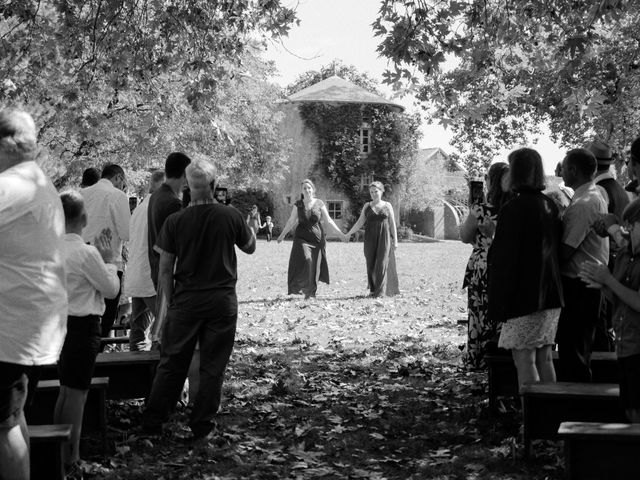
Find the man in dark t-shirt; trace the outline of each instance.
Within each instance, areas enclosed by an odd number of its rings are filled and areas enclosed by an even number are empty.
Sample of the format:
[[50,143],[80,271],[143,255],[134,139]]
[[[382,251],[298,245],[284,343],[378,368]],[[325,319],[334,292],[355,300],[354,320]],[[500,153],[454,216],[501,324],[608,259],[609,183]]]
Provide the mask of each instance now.
[[187,167],[186,173],[191,193],[191,202],[187,208],[168,217],[156,242],[156,248],[161,251],[159,267],[159,284],[169,303],[162,344],[161,357],[143,418],[143,429],[150,433],[159,433],[179,398],[193,354],[196,343],[200,343],[200,383],[189,422],[195,440],[206,437],[214,428],[214,418],[220,403],[224,372],[234,344],[237,316],[236,280],[237,276],[235,245],[248,254],[255,252],[255,237],[236,208],[221,205],[214,200],[215,170],[208,161],[196,161]]
[[169,154],[165,162],[165,172],[166,180],[151,196],[149,200],[148,213],[148,253],[151,272],[151,276],[156,292],[158,288],[158,267],[160,255],[154,248],[155,244],[166,218],[170,215],[180,210],[182,206],[179,195],[186,183],[185,170],[191,161],[185,154],[178,152],[174,152]]

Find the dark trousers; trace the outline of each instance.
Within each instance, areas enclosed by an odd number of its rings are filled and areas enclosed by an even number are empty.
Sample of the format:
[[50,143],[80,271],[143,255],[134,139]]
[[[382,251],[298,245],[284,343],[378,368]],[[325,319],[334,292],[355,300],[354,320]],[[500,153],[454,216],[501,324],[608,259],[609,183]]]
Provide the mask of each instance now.
[[118,293],[116,297],[112,299],[104,299],[105,307],[105,311],[102,316],[101,325],[101,337],[110,337],[110,332],[116,319],[119,303],[120,298],[122,290],[122,278],[123,274],[122,270],[117,272],[119,278],[120,286]]
[[228,293],[222,296],[215,309],[207,314],[194,315],[170,306],[168,310],[164,326],[160,360],[143,417],[143,422],[146,427],[156,427],[165,422],[179,400],[192,358],[197,341],[200,341],[200,383],[191,414],[189,424],[195,436],[206,435],[213,427],[213,421],[220,404],[224,373],[234,345],[237,316],[237,300],[234,294],[231,298]]
[[559,361],[558,368],[558,380],[572,382],[590,382],[592,378],[590,363],[595,330],[598,323],[601,299],[600,290],[587,287],[579,278],[571,278],[562,276],[565,304],[560,315],[556,339],[558,346]]

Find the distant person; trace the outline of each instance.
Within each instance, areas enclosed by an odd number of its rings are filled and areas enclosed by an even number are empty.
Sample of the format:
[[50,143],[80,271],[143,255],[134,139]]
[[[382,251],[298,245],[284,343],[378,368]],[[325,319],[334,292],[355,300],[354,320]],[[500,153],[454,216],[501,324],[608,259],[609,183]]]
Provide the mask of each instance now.
[[[82,234],[84,241],[93,244],[95,240],[103,231],[108,230],[110,237],[110,243],[113,253],[113,263],[118,267],[118,275],[121,282],[123,277],[124,265],[122,254],[123,243],[129,240],[129,221],[131,216],[128,197],[123,191],[126,184],[125,172],[120,165],[110,164],[103,168],[100,180],[95,184],[80,190],[85,202],[88,219],[88,223]],[[101,322],[101,333],[103,337],[109,337],[111,329],[116,319],[120,296],[120,292],[113,299],[105,299],[105,310]]]
[[578,278],[583,262],[594,262],[607,265],[609,258],[609,239],[600,237],[593,228],[602,215],[607,213],[607,205],[599,189],[593,181],[597,165],[596,159],[589,150],[581,148],[571,150],[567,153],[563,161],[563,177],[566,185],[574,189],[574,196],[562,219],[563,231],[560,249],[561,271],[565,304],[560,317],[557,335],[559,362],[558,377],[561,381],[590,382],[592,378],[590,364],[594,334],[599,320],[601,296],[599,290],[588,286]]
[[627,170],[630,181],[625,187],[625,191],[632,193],[636,198],[640,193],[640,188],[639,184],[640,174],[640,137],[637,137],[633,142],[630,149],[630,157],[627,163]]
[[38,148],[35,122],[28,113],[18,110],[0,110],[0,471],[3,478],[15,480],[28,480],[30,476],[29,437],[23,408],[32,398],[37,386],[41,366],[56,363],[65,336],[67,311],[66,281],[62,254],[65,229],[63,209],[57,191],[35,161]]
[[[557,186],[557,188],[551,187],[543,192],[556,203],[560,215],[562,215],[571,202],[571,200],[574,194],[573,190],[565,185],[564,180],[561,180]],[[555,176],[562,178],[562,161],[557,164],[555,171]]]
[[150,196],[161,186],[165,178],[165,173],[161,169],[152,173],[149,183],[148,193],[133,213],[129,225],[130,234],[129,249],[129,257],[126,276],[124,282],[124,292],[125,296],[131,297],[131,318],[129,324],[130,329],[129,338],[130,351],[151,350],[150,328],[157,314],[156,307],[156,291],[152,282],[148,251],[148,209]]
[[80,187],[85,188],[91,186],[95,184],[100,180],[101,174],[97,168],[93,167],[89,167],[83,171]]
[[620,399],[629,421],[633,423],[640,423],[640,200],[636,199],[627,206],[622,214],[621,219],[628,231],[616,258],[613,273],[602,263],[590,261],[584,262],[581,267],[580,278],[591,287],[607,290],[613,296],[613,324],[616,335],[616,352],[618,360],[618,367],[620,391]]
[[265,223],[259,227],[262,229],[265,229],[266,238],[269,243],[272,239],[272,234],[274,226],[271,216],[266,216],[265,219]]
[[346,235],[347,239],[365,225],[364,252],[367,270],[367,277],[370,296],[375,297],[399,295],[398,279],[396,270],[395,253],[398,242],[394,211],[392,205],[382,199],[384,188],[383,184],[377,180],[368,185],[371,201],[365,204],[357,221]]
[[508,163],[499,162],[490,166],[486,176],[487,192],[486,201],[470,205],[469,214],[460,229],[460,237],[462,242],[472,244],[473,248],[465,272],[463,283],[463,288],[467,288],[468,304],[468,322],[467,351],[464,362],[473,368],[485,368],[484,355],[496,351],[499,336],[500,324],[488,318],[488,285],[487,262],[488,254],[493,238],[498,213],[502,207],[512,196],[508,190],[508,183],[503,187],[503,183],[508,176]]
[[246,221],[248,226],[252,229],[253,233],[257,236],[259,230],[262,222],[261,221],[260,213],[259,213],[257,205],[254,204],[251,209],[251,210],[247,215]]
[[63,254],[66,274],[68,302],[67,332],[58,363],[58,376],[60,380],[60,388],[54,414],[54,424],[72,424],[71,440],[63,444],[62,456],[67,474],[77,470],[77,463],[80,459],[79,446],[84,408],[94,369],[95,362],[101,343],[101,330],[100,317],[105,311],[104,298],[113,298],[119,293],[120,285],[116,265],[111,263],[114,256],[106,230],[94,239],[94,246],[87,245],[81,237],[82,230],[87,223],[87,214],[82,196],[76,191],[63,192],[60,196],[64,210],[66,231]]
[[510,188],[516,197],[503,205],[498,214],[495,233],[488,257],[489,279],[488,299],[490,320],[502,323],[498,346],[510,350],[516,367],[519,385],[538,382],[555,382],[556,378],[552,357],[552,347],[554,343],[563,300],[559,258],[559,251],[562,225],[554,202],[541,192],[545,189],[543,163],[538,151],[528,148],[522,148],[509,153],[509,167]]
[[289,261],[288,272],[288,294],[304,293],[306,299],[315,297],[319,280],[328,284],[330,280],[326,255],[326,240],[322,222],[327,223],[339,237],[346,242],[347,238],[330,217],[324,203],[315,197],[315,185],[308,179],[301,181],[301,199],[296,201],[290,216],[277,240],[280,244],[288,232],[295,226],[294,238]]
[[213,197],[216,177],[213,165],[205,161],[195,161],[188,166],[186,172],[192,200],[190,207],[168,216],[156,245],[161,252],[159,281],[169,302],[160,359],[149,398],[143,416],[143,430],[150,434],[159,433],[178,400],[193,356],[196,343],[200,343],[200,384],[190,416],[189,424],[194,442],[207,437],[215,427],[215,416],[220,404],[224,373],[233,348],[237,321],[237,301],[236,290],[237,274],[235,245],[248,254],[255,252],[255,237],[236,208],[220,205]]

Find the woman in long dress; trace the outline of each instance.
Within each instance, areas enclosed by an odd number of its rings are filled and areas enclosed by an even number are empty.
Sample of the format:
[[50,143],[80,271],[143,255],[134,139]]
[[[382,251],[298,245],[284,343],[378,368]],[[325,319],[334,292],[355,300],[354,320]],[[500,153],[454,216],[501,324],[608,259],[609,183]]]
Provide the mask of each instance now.
[[301,181],[302,197],[296,202],[290,216],[277,240],[279,244],[291,229],[296,225],[288,270],[288,294],[304,293],[306,299],[316,296],[318,282],[330,283],[329,272],[326,257],[326,241],[322,222],[328,224],[331,228],[343,241],[348,240],[344,234],[330,217],[326,207],[322,200],[315,198],[315,185],[308,179]]
[[253,233],[257,236],[257,234],[261,225],[261,220],[257,205],[253,205],[251,211],[247,215],[246,224],[252,229]]
[[384,191],[383,183],[374,180],[369,186],[369,192],[372,200],[365,204],[357,221],[347,234],[348,238],[365,224],[364,253],[366,261],[368,285],[371,297],[379,297],[384,295],[391,296],[399,293],[399,288],[395,260],[395,250],[397,246],[397,232],[393,208],[390,203],[382,200],[382,195]]
[[485,368],[484,356],[492,347],[496,350],[499,333],[499,324],[488,317],[488,291],[487,258],[492,241],[498,212],[502,206],[511,196],[502,185],[508,171],[508,163],[494,163],[489,169],[486,176],[487,190],[486,201],[472,204],[468,216],[460,228],[460,238],[462,242],[472,244],[473,248],[465,272],[463,283],[463,288],[467,288],[468,304],[468,322],[467,353],[465,357],[465,363],[472,368]]

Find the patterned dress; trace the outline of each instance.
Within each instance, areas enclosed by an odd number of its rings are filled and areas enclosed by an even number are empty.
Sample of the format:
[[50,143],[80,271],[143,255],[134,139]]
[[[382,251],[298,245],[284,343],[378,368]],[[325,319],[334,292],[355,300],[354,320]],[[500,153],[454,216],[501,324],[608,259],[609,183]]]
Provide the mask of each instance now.
[[[476,368],[485,368],[484,356],[490,342],[497,342],[499,331],[499,325],[495,325],[487,318],[488,304],[488,291],[487,260],[489,248],[492,242],[492,238],[485,235],[477,228],[473,244],[473,249],[466,268],[463,284],[463,288],[467,287],[468,299],[468,330],[467,353],[464,361],[470,366]],[[496,221],[497,216],[488,204],[474,204],[468,214],[476,216],[478,227]]]
[[311,208],[307,209],[303,201],[299,200],[295,203],[298,216],[298,224],[295,230],[293,244],[289,260],[288,275],[288,294],[304,293],[306,298],[315,297],[319,280],[329,284],[329,274],[326,256],[326,244],[324,232],[321,223],[323,202],[316,199]]

